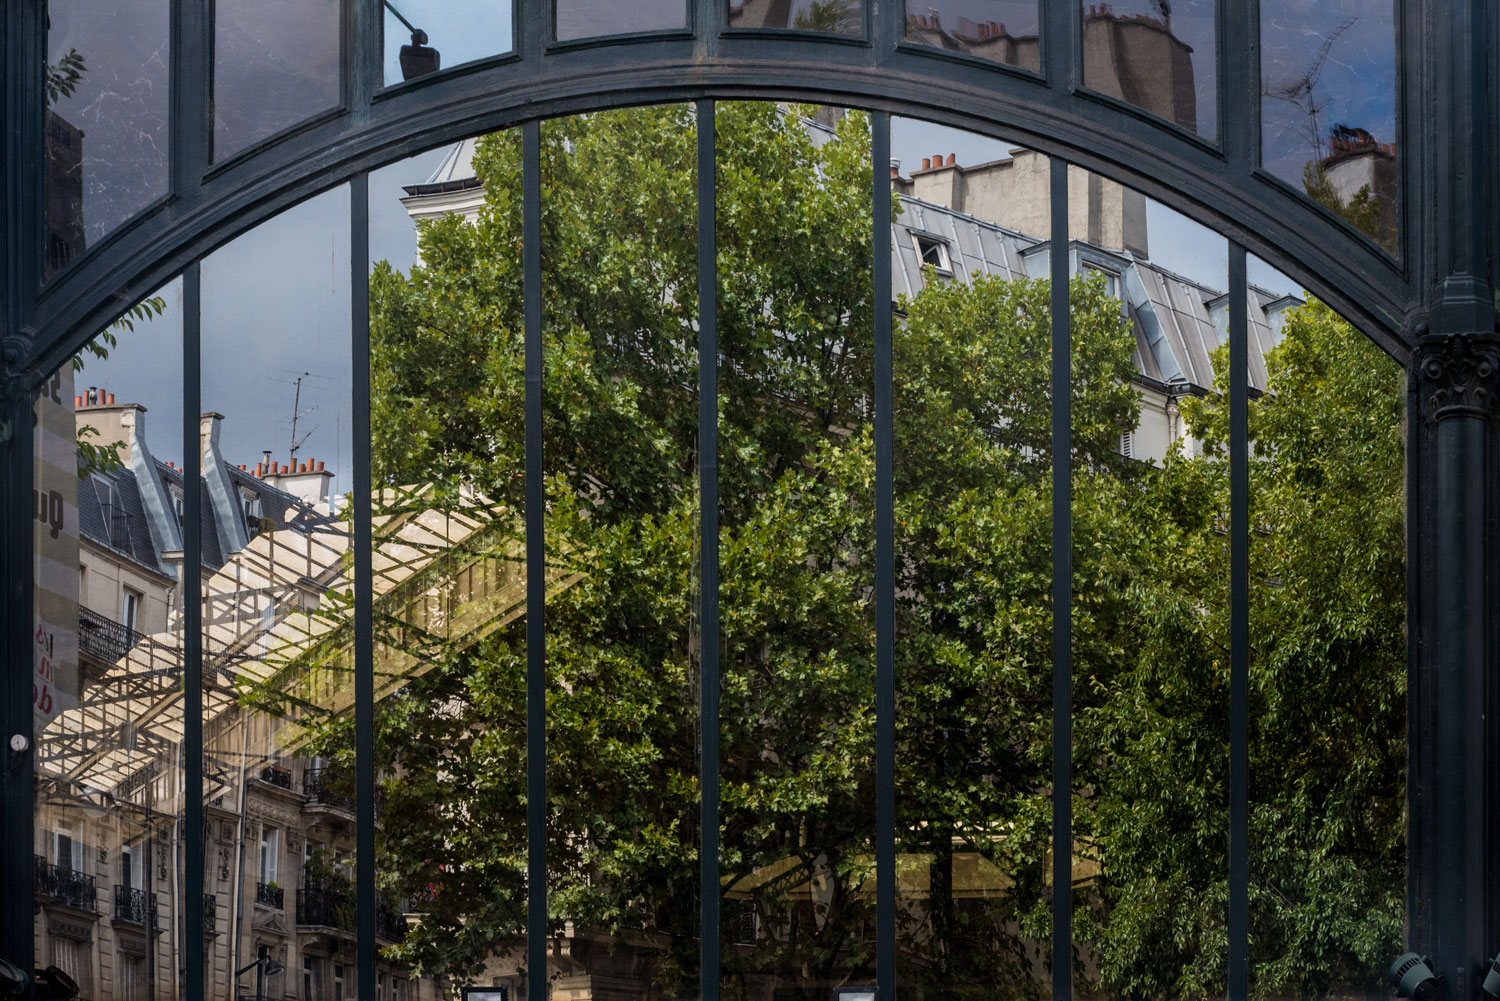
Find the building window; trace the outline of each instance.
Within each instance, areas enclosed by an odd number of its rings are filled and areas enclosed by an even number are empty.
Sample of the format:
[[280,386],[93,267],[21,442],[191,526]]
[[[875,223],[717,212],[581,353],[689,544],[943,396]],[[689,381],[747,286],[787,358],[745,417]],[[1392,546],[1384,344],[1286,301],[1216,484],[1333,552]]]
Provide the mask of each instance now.
[[1113,299],[1121,299],[1120,288],[1120,277],[1118,273],[1090,264],[1084,264],[1081,269],[1085,278],[1094,275],[1099,275],[1103,277],[1107,294]]
[[72,871],[81,871],[83,864],[82,847],[77,840],[74,832],[66,828],[59,827],[54,830],[52,842],[52,863],[62,869]]
[[148,865],[144,852],[144,846],[140,845],[124,846],[121,851],[121,882],[123,886],[140,891],[143,887],[144,871]]
[[386,996],[386,991],[387,975],[383,971],[376,974],[376,984],[375,1001],[387,1001]]
[[951,276],[953,272],[947,242],[935,237],[913,233],[913,242],[923,268],[931,267],[942,275]]
[[324,1001],[325,958],[317,956],[309,956],[304,958],[303,965],[303,1001]]
[[278,882],[278,866],[280,835],[279,829],[267,826],[262,828],[260,847],[259,880],[262,884],[270,885]]
[[144,960],[141,956],[121,955],[119,959],[119,1001],[144,1001]]
[[122,620],[127,629],[134,631],[139,631],[139,616],[144,597],[142,593],[126,586],[123,590],[122,607]]
[[79,997],[86,998],[92,994],[92,969],[88,945],[78,940],[60,935],[53,935],[52,963],[75,981],[79,987]]
[[1121,434],[1119,442],[1119,451],[1122,456],[1128,459],[1134,458],[1133,451],[1133,431],[1128,431]]
[[334,964],[333,971],[333,996],[332,1001],[344,1001],[345,973],[345,968],[344,964]]

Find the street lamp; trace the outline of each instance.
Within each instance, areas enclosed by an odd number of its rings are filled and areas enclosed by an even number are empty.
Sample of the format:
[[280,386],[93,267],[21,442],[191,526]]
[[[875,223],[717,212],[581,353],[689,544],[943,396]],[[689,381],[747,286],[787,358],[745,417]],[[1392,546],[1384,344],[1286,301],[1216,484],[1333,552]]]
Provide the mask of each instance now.
[[411,44],[402,46],[399,53],[399,59],[403,80],[410,80],[436,72],[440,67],[440,51],[427,45],[429,39],[425,31],[412,25],[389,0],[383,0],[385,6],[411,33]]

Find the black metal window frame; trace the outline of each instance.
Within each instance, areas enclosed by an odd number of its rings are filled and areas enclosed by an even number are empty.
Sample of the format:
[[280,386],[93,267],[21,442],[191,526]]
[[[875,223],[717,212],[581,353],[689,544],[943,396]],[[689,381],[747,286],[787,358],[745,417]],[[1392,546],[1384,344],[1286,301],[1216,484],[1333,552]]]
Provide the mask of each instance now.
[[[1409,944],[1432,955],[1455,997],[1476,997],[1479,965],[1500,933],[1500,865],[1485,848],[1500,822],[1499,687],[1487,674],[1499,642],[1488,586],[1500,567],[1490,527],[1500,506],[1500,464],[1490,411],[1500,382],[1493,281],[1500,246],[1494,53],[1500,28],[1484,0],[1412,0],[1399,6],[1400,252],[1392,258],[1260,169],[1255,0],[1218,2],[1219,139],[1213,144],[1079,85],[1079,4],[1047,0],[1042,74],[945,57],[902,44],[903,5],[870,3],[864,39],[729,30],[723,0],[691,0],[688,31],[553,43],[550,1],[515,0],[515,51],[381,91],[379,0],[343,0],[342,105],[216,165],[209,159],[212,0],[172,0],[171,195],[96,245],[48,284],[41,284],[43,2],[16,0],[0,14],[4,67],[5,283],[0,451],[6,527],[0,541],[6,735],[29,735],[27,627],[30,621],[30,403],[35,387],[126,305],[179,274],[184,288],[184,477],[201,477],[196,415],[201,408],[200,260],[213,249],[298,201],[343,183],[351,187],[351,342],[356,482],[369,482],[368,171],[416,151],[480,132],[519,125],[523,142],[528,609],[528,967],[532,990],[545,992],[544,544],[542,535],[540,121],[554,116],[628,104],[698,101],[702,645],[706,678],[718,672],[714,100],[744,98],[808,100],[871,109],[873,163],[888,162],[893,112],[1009,138],[1052,156],[1052,275],[1067,273],[1067,165],[1076,164],[1133,186],[1219,231],[1229,242],[1231,481],[1230,867],[1228,997],[1248,996],[1248,473],[1246,407],[1246,256],[1253,253],[1288,272],[1376,341],[1409,371]],[[877,983],[884,998],[895,994],[894,617],[889,172],[873,170],[873,274],[875,293]],[[1053,596],[1054,886],[1066,883],[1071,852],[1071,540],[1067,286],[1053,285]],[[355,605],[357,899],[375,901],[371,595],[361,589]],[[702,1001],[718,1001],[718,789],[706,782],[702,799]],[[13,959],[31,956],[31,863],[11,852],[0,864],[0,948]],[[31,839],[33,750],[12,743],[0,775],[5,843]],[[198,602],[185,602],[185,744],[202,748],[202,622]],[[184,594],[201,588],[198,491],[185,492]],[[187,997],[203,997],[202,912],[184,913]],[[355,491],[354,575],[370,579],[371,498]],[[718,774],[716,686],[702,686],[702,774]],[[377,915],[372,905],[357,912],[359,983],[374,983]],[[189,751],[185,830],[202,830],[201,759]],[[184,899],[203,899],[203,843],[187,839]],[[1071,951],[1071,903],[1061,894],[1054,905],[1053,954]],[[1072,997],[1070,963],[1054,964],[1053,998]]]

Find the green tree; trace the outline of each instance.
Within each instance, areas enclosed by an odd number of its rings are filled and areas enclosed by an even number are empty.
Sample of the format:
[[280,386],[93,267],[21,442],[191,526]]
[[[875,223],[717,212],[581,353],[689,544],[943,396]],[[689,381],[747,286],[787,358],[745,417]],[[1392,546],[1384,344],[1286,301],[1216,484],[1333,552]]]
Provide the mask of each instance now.
[[[725,990],[744,997],[770,980],[810,998],[873,976],[874,529],[868,121],[853,113],[819,146],[794,116],[769,105],[723,103],[718,110],[723,913],[758,921],[753,943],[725,946]],[[543,126],[544,431],[547,509],[548,841],[551,918],[631,940],[660,992],[690,992],[697,961],[698,552],[695,129],[689,108],[663,107],[587,115]],[[1040,996],[1050,913],[1051,491],[1049,284],[1040,280],[949,285],[931,276],[896,330],[898,792],[903,990],[935,998]],[[525,607],[493,598],[492,625],[455,635],[417,629],[405,611],[416,598],[475,602],[469,568],[517,563],[524,543],[523,364],[519,139],[507,132],[480,139],[473,162],[486,196],[476,219],[441,218],[421,227],[421,262],[406,276],[381,263],[372,278],[372,416],[379,547],[407,523],[463,525],[466,537],[377,604],[377,663],[405,665],[380,684],[378,763],[389,775],[378,866],[386,889],[423,898],[424,919],[394,952],[425,971],[466,975],[525,933]],[[1131,329],[1099,280],[1073,280],[1075,803],[1080,871],[1078,968],[1109,992],[1201,997],[1222,989],[1226,692],[1223,413],[1210,403],[1187,409],[1206,456],[1172,455],[1161,470],[1120,458],[1116,442],[1138,419]],[[1351,725],[1351,714],[1402,704],[1386,626],[1400,619],[1400,496],[1385,493],[1400,437],[1356,402],[1381,384],[1365,343],[1315,306],[1290,319],[1268,397],[1257,405],[1256,544],[1257,837],[1265,839],[1255,925],[1264,988],[1318,992],[1312,968],[1347,982],[1388,944],[1386,932],[1355,928],[1332,887],[1359,884],[1358,906],[1393,900],[1391,866],[1368,865],[1364,833],[1382,830],[1381,860],[1400,857],[1386,742],[1317,742],[1313,727]],[[1356,495],[1395,524],[1395,554],[1348,522],[1344,553],[1364,560],[1351,580],[1324,564],[1317,530]],[[1319,480],[1291,460],[1344,418],[1365,420],[1366,449],[1344,435]],[[311,715],[313,747],[337,759],[352,756],[348,719]],[[1358,616],[1323,603],[1352,589],[1362,595]],[[1295,712],[1320,692],[1334,705],[1308,719]]]
[[[1315,300],[1287,315],[1280,344],[1267,358],[1268,393],[1250,401],[1251,639],[1250,856],[1252,992],[1258,996],[1323,996],[1336,986],[1376,988],[1400,944],[1404,917],[1405,639],[1403,374],[1371,343]],[[1204,458],[1170,457],[1140,511],[1157,536],[1127,594],[1140,611],[1139,657],[1103,703],[1081,720],[1082,741],[1112,765],[1109,786],[1084,804],[1103,857],[1102,890],[1089,932],[1104,985],[1127,995],[1192,997],[1222,994],[1226,957],[1227,859],[1228,549],[1223,530],[1228,509],[1226,409],[1202,399],[1183,407],[1191,432],[1205,444]],[[1215,371],[1227,373],[1227,350],[1215,355]]]

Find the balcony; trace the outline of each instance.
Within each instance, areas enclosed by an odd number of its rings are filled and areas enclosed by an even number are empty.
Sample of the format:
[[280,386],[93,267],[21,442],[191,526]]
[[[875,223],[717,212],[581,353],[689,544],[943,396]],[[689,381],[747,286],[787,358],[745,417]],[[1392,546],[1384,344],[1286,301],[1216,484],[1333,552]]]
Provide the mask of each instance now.
[[97,894],[95,877],[78,872],[66,867],[50,864],[42,856],[34,856],[34,878],[35,892],[44,899],[82,911],[97,913]]
[[355,801],[352,795],[346,795],[342,788],[344,784],[340,775],[334,770],[327,767],[315,767],[305,770],[303,784],[303,791],[309,798],[309,803],[340,809],[353,813],[355,809]]
[[202,926],[204,935],[217,935],[217,902],[215,894],[205,893],[203,897],[202,910]]
[[143,634],[87,608],[79,606],[79,651],[107,664],[114,664],[124,657],[130,650],[146,638]]
[[305,887],[297,890],[297,909],[296,920],[298,925],[329,927],[352,933],[355,925],[356,905],[353,888],[349,886],[326,886],[322,887]]
[[284,890],[279,886],[258,882],[256,886],[256,903],[279,910],[284,907]]
[[156,920],[157,910],[155,893],[147,894],[144,890],[116,884],[114,888],[114,898],[113,917],[115,921],[129,923],[156,930]]
[[290,769],[280,765],[268,765],[262,768],[258,777],[262,781],[280,788],[290,790],[292,786],[292,774]]
[[407,924],[403,916],[393,907],[384,901],[379,901],[376,908],[375,919],[375,931],[378,938],[397,943],[404,940],[407,930]]

